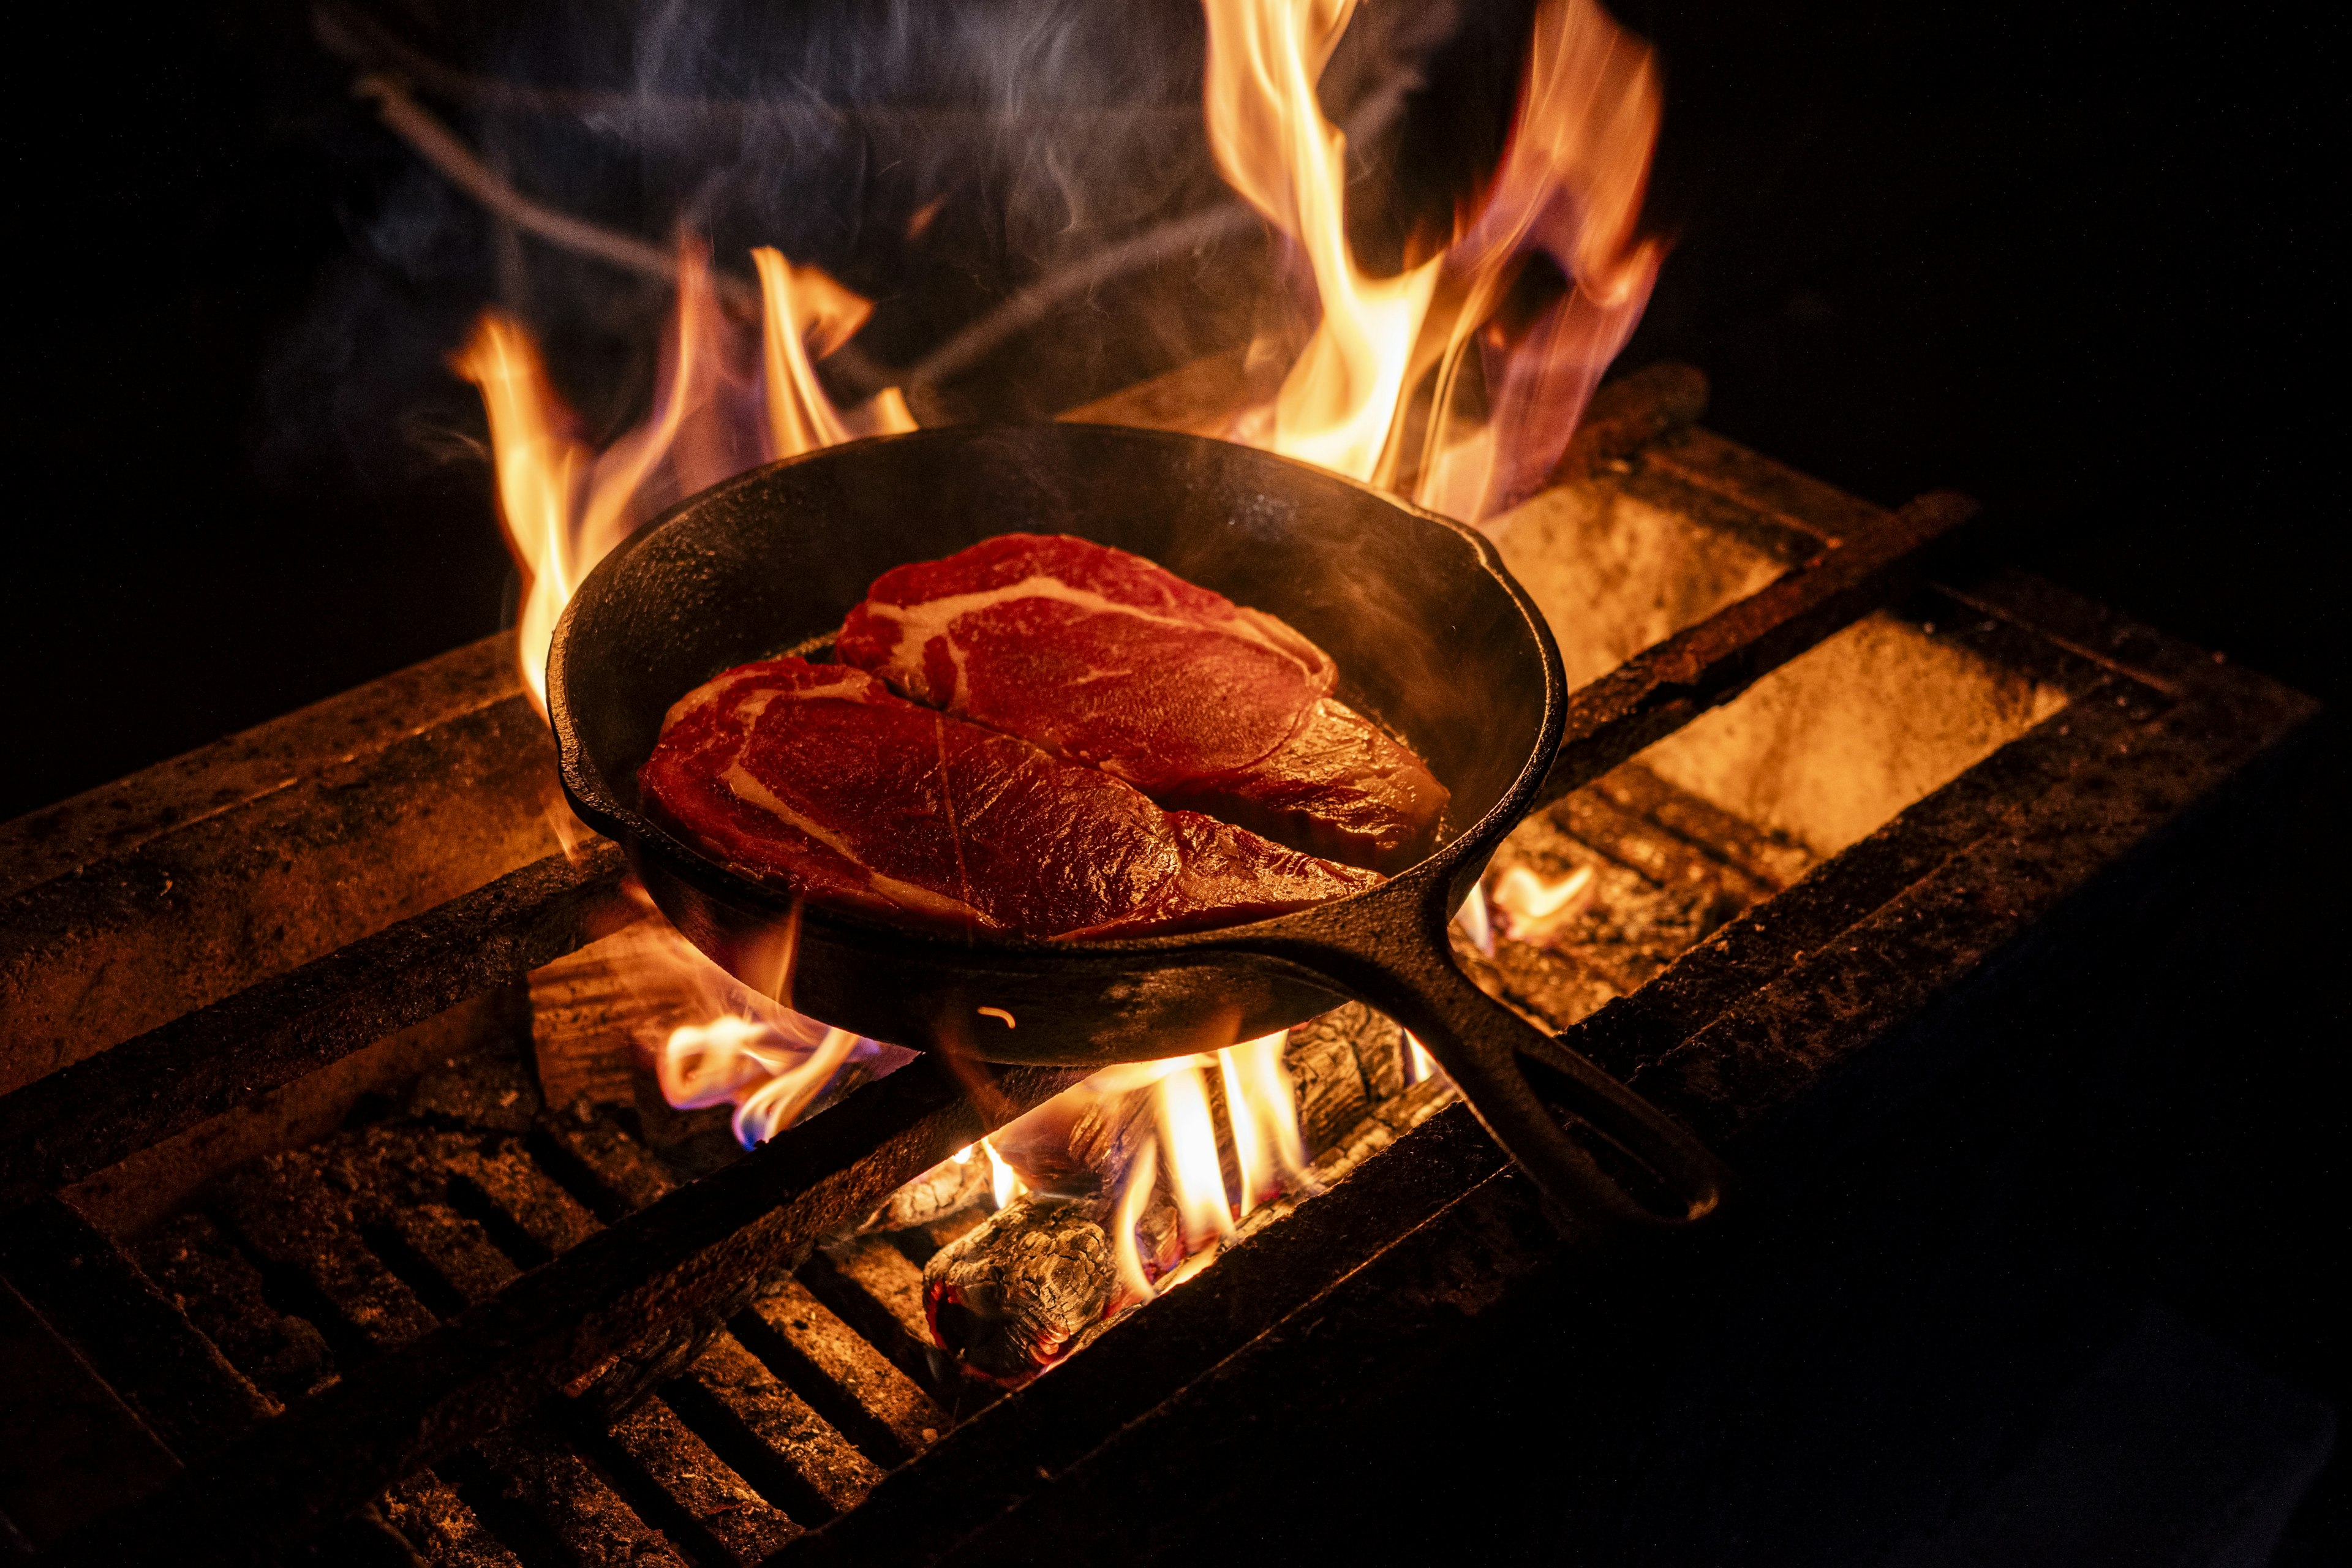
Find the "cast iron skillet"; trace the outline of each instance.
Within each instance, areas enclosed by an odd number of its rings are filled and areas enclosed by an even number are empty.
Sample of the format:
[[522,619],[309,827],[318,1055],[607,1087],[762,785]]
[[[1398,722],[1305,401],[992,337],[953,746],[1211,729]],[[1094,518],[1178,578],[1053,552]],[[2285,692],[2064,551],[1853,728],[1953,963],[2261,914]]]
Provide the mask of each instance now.
[[[691,498],[613,551],[578,592],[553,634],[548,693],[565,791],[581,817],[621,843],[661,910],[696,944],[740,978],[814,1017],[877,1039],[1003,1062],[1093,1066],[1210,1049],[1303,1022],[1353,996],[1397,1018],[1444,1065],[1486,1125],[1549,1196],[1574,1211],[1654,1227],[1696,1221],[1719,1202],[1721,1167],[1690,1134],[1604,1073],[1481,992],[1452,961],[1445,927],[1503,837],[1534,805],[1561,737],[1565,679],[1543,619],[1476,532],[1325,471],[1223,441],[1117,427],[955,426],[840,446],[753,471]],[[883,571],[1014,531],[1071,533],[1133,551],[1194,582],[1281,617],[1329,651],[1343,676],[1339,696],[1402,733],[1453,793],[1445,838],[1425,859],[1378,887],[1330,904],[1243,926],[1138,940],[1071,943],[938,935],[811,906],[727,871],[643,813],[635,778],[671,703],[721,670],[827,635]],[[1605,1170],[1550,1107],[1570,1111],[1607,1152]]]

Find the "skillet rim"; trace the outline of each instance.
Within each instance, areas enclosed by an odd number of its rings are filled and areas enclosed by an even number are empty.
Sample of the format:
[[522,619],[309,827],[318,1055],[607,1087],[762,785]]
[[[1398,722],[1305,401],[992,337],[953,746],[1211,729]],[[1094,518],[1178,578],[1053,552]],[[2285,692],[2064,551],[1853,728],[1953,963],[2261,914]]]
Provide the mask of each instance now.
[[[1285,925],[1402,894],[1405,887],[1444,879],[1450,889],[1454,873],[1475,854],[1483,859],[1527,814],[1554,762],[1565,726],[1566,679],[1557,644],[1539,608],[1503,563],[1493,542],[1472,526],[1303,460],[1216,437],[1113,425],[1058,421],[1051,423],[976,422],[864,437],[761,465],[684,498],[624,538],[592,570],[567,604],[551,635],[547,671],[549,719],[558,748],[559,782],[572,809],[593,828],[617,842],[631,858],[648,853],[709,897],[766,914],[779,924],[793,918],[863,945],[877,941],[966,964],[987,954],[1011,962],[1202,955],[1284,932]],[[570,641],[583,605],[608,592],[629,555],[690,512],[789,468],[886,444],[966,441],[988,434],[1060,429],[1115,434],[1117,440],[1194,448],[1213,447],[1295,471],[1305,480],[1350,489],[1389,509],[1438,525],[1468,545],[1477,564],[1507,596],[1537,642],[1544,692],[1537,742],[1511,783],[1480,818],[1415,862],[1368,889],[1281,914],[1193,931],[1113,940],[1066,941],[981,931],[954,936],[815,903],[731,871],[641,811],[621,804],[579,733],[570,703]]]

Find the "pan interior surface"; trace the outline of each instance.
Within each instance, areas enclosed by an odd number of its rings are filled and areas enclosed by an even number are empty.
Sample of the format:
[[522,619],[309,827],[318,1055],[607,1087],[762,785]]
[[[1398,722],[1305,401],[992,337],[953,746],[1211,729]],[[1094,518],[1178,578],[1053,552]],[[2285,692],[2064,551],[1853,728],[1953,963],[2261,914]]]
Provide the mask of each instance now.
[[1013,531],[1066,532],[1129,550],[1237,602],[1280,616],[1330,652],[1341,671],[1340,697],[1390,727],[1420,753],[1451,791],[1449,837],[1482,818],[1518,778],[1541,734],[1545,685],[1540,644],[1523,608],[1471,534],[1362,487],[1255,450],[1210,439],[1098,426],[951,427],[838,447],[749,474],[690,500],[618,549],[584,584],[558,634],[551,696],[574,793],[630,834],[668,837],[642,818],[635,778],[671,702],[722,670],[830,633],[882,572]]

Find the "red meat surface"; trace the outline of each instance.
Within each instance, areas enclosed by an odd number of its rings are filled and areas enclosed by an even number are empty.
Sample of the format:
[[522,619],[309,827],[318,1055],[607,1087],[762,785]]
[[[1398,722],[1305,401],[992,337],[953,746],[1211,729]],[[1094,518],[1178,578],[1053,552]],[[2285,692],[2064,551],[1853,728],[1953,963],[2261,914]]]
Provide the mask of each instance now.
[[1054,939],[1144,935],[1260,918],[1339,897],[1378,883],[1372,873],[1316,858],[1193,812],[1165,810],[1108,773],[1057,760],[1036,746],[903,700],[863,670],[785,658],[739,666],[674,705],[639,779],[647,805],[707,853],[744,874],[788,886],[814,900],[944,930],[1004,931]]
[[1332,695],[1337,671],[1328,655],[1283,621],[1189,583],[1140,556],[1068,536],[1013,534],[990,539],[941,561],[905,565],[883,574],[847,618],[835,646],[842,661],[881,676],[906,695],[1119,777],[1166,806],[1202,810],[1331,858],[1391,871],[1426,849],[1448,795],[1419,758]]

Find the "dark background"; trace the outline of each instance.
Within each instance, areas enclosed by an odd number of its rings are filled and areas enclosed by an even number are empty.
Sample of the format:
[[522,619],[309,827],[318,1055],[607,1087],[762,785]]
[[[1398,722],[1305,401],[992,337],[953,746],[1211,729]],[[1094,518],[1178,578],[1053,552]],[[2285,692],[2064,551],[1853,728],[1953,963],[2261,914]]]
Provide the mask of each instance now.
[[[1801,0],[1790,5],[1625,5],[1619,13],[1658,43],[1669,93],[1650,217],[1676,245],[1626,365],[1681,358],[1712,376],[1716,428],[1878,501],[1948,485],[1979,495],[2011,558],[2331,701],[2344,695],[2327,535],[2341,526],[2340,489],[2321,470],[2337,425],[2318,276],[2321,204],[2332,202],[2317,24],[2280,12],[2156,6],[1872,6]],[[3,819],[488,633],[508,587],[470,396],[438,363],[498,281],[481,225],[346,96],[352,69],[320,51],[299,5],[189,6],[159,20],[52,8],[19,25],[18,62],[48,80],[19,96],[15,195],[24,324],[15,335],[16,522],[0,596],[5,727]],[[2179,889],[2210,920],[2157,953],[2114,1016],[2185,1068],[2150,1136],[2151,1168],[2101,1266],[2345,1409],[2347,1301],[2328,1264],[2345,1255],[2333,1057],[2345,1034],[2330,917],[2341,896],[2333,724],[2265,811],[2265,837],[2236,875]],[[997,272],[958,260],[964,295],[908,284],[896,300],[875,256],[825,258],[884,300],[876,331],[904,356],[1024,276],[1018,247],[999,245]],[[640,386],[654,299],[610,300],[601,352]],[[2300,1519],[2294,1550],[2312,1561],[2344,1539],[2339,1464]],[[1476,142],[1479,94],[1464,87],[1454,110]],[[1434,89],[1411,125],[1451,124]],[[1475,72],[1467,46],[1437,71]],[[591,32],[618,12],[580,7]]]

